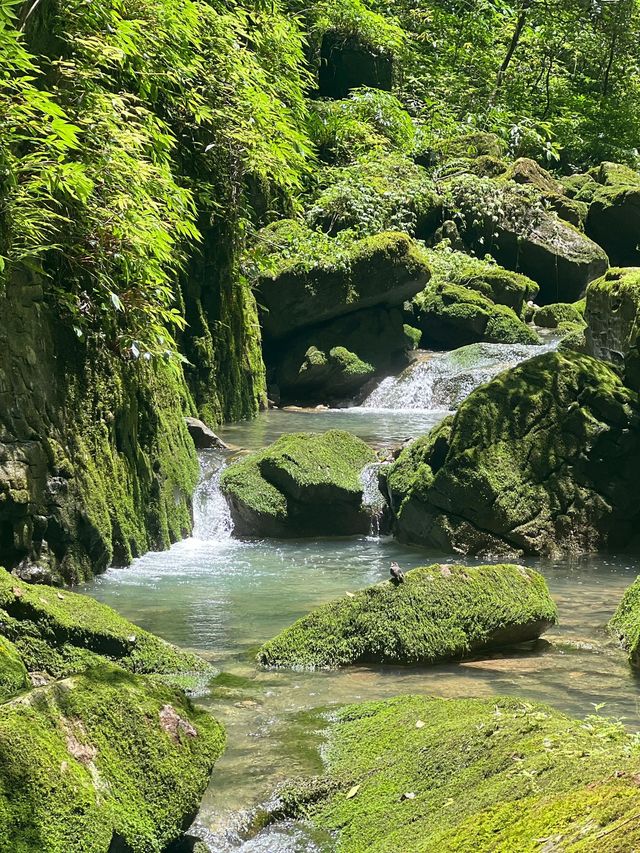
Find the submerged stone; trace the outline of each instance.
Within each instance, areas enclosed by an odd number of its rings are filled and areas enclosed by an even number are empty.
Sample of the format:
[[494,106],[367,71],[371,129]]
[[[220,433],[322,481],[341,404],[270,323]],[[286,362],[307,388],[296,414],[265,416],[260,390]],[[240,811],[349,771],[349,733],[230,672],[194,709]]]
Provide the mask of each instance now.
[[375,452],[360,439],[344,431],[332,430],[325,433],[299,433],[284,435],[265,450],[250,455],[226,468],[222,473],[220,484],[230,506],[236,536],[291,538],[300,536],[343,535],[369,532],[370,512],[362,505],[363,491],[361,473],[365,466],[376,461]]
[[401,540],[469,554],[532,554],[581,553],[637,545],[640,514],[635,498],[640,471],[640,412],[637,396],[606,363],[574,352],[548,352],[510,369],[471,393],[451,418],[404,450],[386,475],[386,489],[395,519],[395,532]]
[[286,629],[261,648],[257,658],[263,665],[301,668],[332,668],[349,664],[372,663],[429,664],[445,660],[461,658],[474,652],[537,639],[556,619],[556,608],[549,595],[545,581],[538,573],[520,566],[502,565],[471,567],[455,565],[435,565],[406,572],[403,583],[384,582],[321,606]]
[[621,725],[605,719],[575,720],[544,705],[501,696],[488,699],[432,699],[416,696],[402,696],[390,700],[346,706],[333,713],[327,736],[325,776],[288,786],[280,793],[282,814],[311,820],[316,826],[336,832],[336,853],[389,853],[399,851],[486,853],[549,850],[619,853],[635,849],[640,843],[640,823],[629,818],[640,810],[640,791],[637,780],[638,747],[633,736],[626,733]]

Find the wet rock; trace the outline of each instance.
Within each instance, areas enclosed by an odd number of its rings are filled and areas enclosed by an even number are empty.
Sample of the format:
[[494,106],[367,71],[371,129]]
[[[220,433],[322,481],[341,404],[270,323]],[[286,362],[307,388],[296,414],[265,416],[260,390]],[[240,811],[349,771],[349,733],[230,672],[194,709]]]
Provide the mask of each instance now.
[[504,185],[470,175],[450,180],[446,205],[457,214],[465,244],[479,254],[489,252],[506,268],[524,273],[540,285],[540,301],[544,303],[563,301],[571,302],[579,298],[588,283],[604,273],[608,266],[608,259],[602,248],[574,227],[549,211],[538,190],[531,186],[510,184]]
[[185,422],[190,435],[197,449],[215,448],[226,449],[227,445],[202,421],[193,417],[186,417]]
[[366,465],[376,461],[375,453],[364,442],[347,432],[332,430],[326,433],[300,433],[285,435],[263,451],[248,456],[224,470],[220,483],[229,504],[234,522],[234,536],[286,538],[321,535],[345,535],[368,532],[370,524],[370,513],[362,506],[363,490],[360,474]]
[[608,630],[619,642],[622,648],[628,653],[629,661],[635,668],[640,668],[640,578],[636,578],[634,582],[626,591],[613,617],[608,624]]
[[583,553],[638,544],[640,509],[635,497],[640,470],[640,411],[636,394],[624,386],[618,375],[604,362],[569,351],[543,354],[505,372],[470,394],[452,417],[403,452],[394,465],[385,468],[387,493],[395,519],[395,530],[400,539],[459,553],[484,554],[530,554]]
[[602,277],[591,284],[587,291],[585,318],[588,327],[586,333],[588,351],[596,357],[610,361],[618,365],[623,365],[630,352],[635,349],[638,336],[638,320],[640,313],[640,268],[612,268]]
[[565,323],[581,325],[585,325],[584,316],[585,307],[583,303],[556,303],[547,305],[537,309],[534,314],[533,320],[534,324],[542,328],[555,329]]
[[286,629],[261,648],[257,658],[263,665],[314,668],[333,668],[349,664],[373,663],[429,664],[444,660],[460,658],[480,650],[506,646],[536,639],[556,621],[556,609],[549,595],[544,579],[536,572],[516,566],[504,565],[474,567],[435,565],[406,572],[402,583],[385,582],[321,606]]

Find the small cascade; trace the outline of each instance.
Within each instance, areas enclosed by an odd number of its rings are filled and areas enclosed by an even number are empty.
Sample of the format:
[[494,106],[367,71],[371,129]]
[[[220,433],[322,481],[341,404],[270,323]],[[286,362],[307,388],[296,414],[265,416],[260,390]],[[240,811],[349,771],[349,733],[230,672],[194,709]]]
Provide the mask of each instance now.
[[383,521],[385,516],[386,502],[384,497],[379,487],[378,473],[382,463],[373,463],[366,466],[361,473],[360,477],[363,489],[363,498],[362,502],[364,507],[369,510],[371,517],[371,522],[370,535],[376,537],[381,535]]
[[557,345],[555,341],[539,346],[480,343],[466,346],[449,352],[424,354],[398,376],[385,378],[362,403],[362,408],[377,409],[449,411],[455,408],[478,386],[490,380],[499,373],[524,361],[552,349]]
[[199,460],[201,472],[200,480],[193,497],[194,521],[193,538],[201,540],[214,541],[225,541],[230,539],[233,525],[229,508],[227,502],[220,489],[220,476],[226,464],[225,456],[217,450],[204,450],[199,453]]

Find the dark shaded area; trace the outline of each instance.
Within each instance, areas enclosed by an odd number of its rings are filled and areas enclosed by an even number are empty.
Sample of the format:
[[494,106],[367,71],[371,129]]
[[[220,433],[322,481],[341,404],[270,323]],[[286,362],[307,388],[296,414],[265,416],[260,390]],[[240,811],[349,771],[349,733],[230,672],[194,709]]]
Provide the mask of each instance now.
[[393,61],[389,55],[376,53],[356,37],[346,37],[341,33],[330,31],[324,35],[321,47],[317,94],[322,97],[337,99],[345,98],[352,89],[365,86],[391,92],[393,73]]

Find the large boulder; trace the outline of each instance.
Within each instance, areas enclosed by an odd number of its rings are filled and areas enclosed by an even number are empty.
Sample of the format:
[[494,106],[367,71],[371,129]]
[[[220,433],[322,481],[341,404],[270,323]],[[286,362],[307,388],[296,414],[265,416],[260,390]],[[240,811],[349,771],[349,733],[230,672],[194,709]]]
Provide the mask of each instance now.
[[572,719],[547,706],[515,698],[491,697],[484,699],[433,699],[421,696],[401,696],[385,701],[346,706],[332,713],[324,751],[325,773],[318,778],[290,784],[281,793],[281,813],[310,820],[320,829],[333,833],[337,853],[393,853],[404,851],[479,853],[551,851],[613,853],[636,850],[640,844],[640,825],[634,817],[640,809],[635,736],[609,719]]
[[586,222],[586,233],[607,251],[612,263],[619,265],[640,265],[640,173],[620,164],[604,163],[592,173],[598,185],[591,195],[591,202]]
[[528,158],[519,158],[511,166],[507,172],[505,178],[519,184],[529,185],[537,189],[549,208],[555,212],[562,219],[577,227],[582,228],[586,219],[588,211],[588,205],[584,202],[569,197],[563,184],[546,170],[534,161]]
[[497,305],[481,293],[459,285],[443,282],[428,287],[414,299],[414,316],[412,321],[423,333],[422,340],[425,345],[451,349],[478,342],[524,344],[536,344],[541,343],[536,332],[517,317],[513,310],[504,305]]
[[613,617],[608,624],[609,631],[617,639],[628,654],[630,663],[636,668],[640,668],[640,576],[626,591]]
[[640,268],[612,268],[602,277],[590,284],[587,290],[585,317],[587,324],[587,341],[590,354],[622,366],[626,357],[635,346],[638,335],[638,322],[640,315]]
[[263,229],[251,259],[247,261],[247,268],[252,268],[258,284],[264,332],[268,339],[280,339],[300,330],[340,316],[374,306],[397,307],[423,289],[431,274],[421,248],[405,234],[388,232],[356,240],[352,238],[333,239],[320,232],[315,232],[296,222],[284,220]]
[[584,306],[583,301],[576,303],[552,303],[537,309],[534,314],[533,321],[539,327],[551,329],[557,329],[564,324],[584,325]]
[[236,536],[289,538],[302,536],[343,535],[369,532],[371,514],[362,506],[363,490],[361,474],[365,466],[376,461],[375,452],[358,438],[344,431],[334,430],[325,433],[299,433],[285,435],[265,450],[249,455],[224,470],[219,484],[230,506]]
[[[426,256],[432,275],[428,287],[440,283],[456,284],[478,292],[493,302],[510,308],[520,316],[526,303],[535,298],[539,290],[538,284],[528,277],[500,266],[490,256],[483,259],[473,257],[465,253],[453,250],[446,242],[442,242],[433,249],[427,249]],[[420,293],[416,299],[420,300]]]
[[0,704],[0,846],[4,851],[50,853],[125,851],[140,853],[163,850],[179,838],[196,813],[215,762],[225,746],[222,727],[204,711],[195,709],[180,691],[112,666],[103,666],[33,690]]
[[603,361],[568,351],[544,353],[502,374],[474,391],[461,405],[454,416],[404,450],[386,475],[386,488],[395,518],[395,532],[403,540],[461,553],[555,554],[565,552],[581,553],[639,544],[640,506],[636,499],[640,467],[640,412],[637,395],[625,386],[615,371]]
[[509,269],[520,271],[540,284],[540,298],[541,302],[574,301],[579,298],[588,283],[604,273],[608,266],[608,259],[603,249],[573,226],[548,210],[538,190],[532,186],[507,183],[503,185],[491,180],[467,175],[449,181],[446,207],[458,219],[466,245],[479,253],[490,252],[498,262]]
[[404,577],[404,583],[385,582],[323,605],[290,626],[261,648],[257,658],[263,665],[314,668],[330,668],[359,663],[431,664],[440,661],[460,658],[475,652],[537,639],[556,619],[556,609],[549,595],[544,579],[537,573],[519,566],[501,565],[470,567],[454,565],[435,565],[409,571]]

